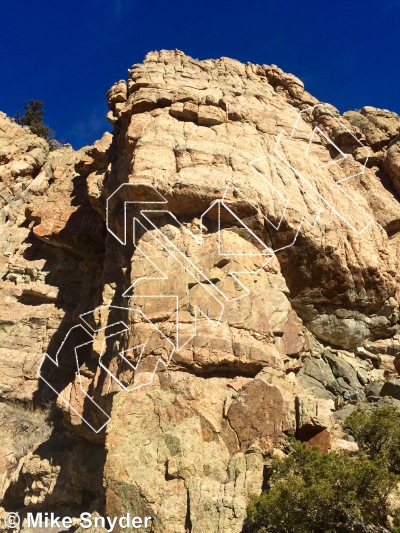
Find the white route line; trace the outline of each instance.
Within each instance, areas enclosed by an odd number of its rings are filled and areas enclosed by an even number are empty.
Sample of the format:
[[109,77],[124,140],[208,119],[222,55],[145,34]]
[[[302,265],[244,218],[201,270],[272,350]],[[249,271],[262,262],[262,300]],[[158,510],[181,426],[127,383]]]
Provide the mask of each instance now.
[[[222,291],[212,283],[213,282],[173,244],[164,233],[160,231],[142,211],[141,214],[155,231],[156,234],[152,233],[148,233],[149,237],[173,258],[193,279],[204,291],[208,293],[210,299],[215,302],[220,311],[215,319],[216,323],[205,313],[198,306],[194,306],[194,334],[182,344],[179,341],[179,316],[178,297],[174,295],[176,299],[177,316],[176,321],[177,325],[176,338],[176,348],[178,351],[188,344],[196,334],[197,330],[197,318],[199,314],[205,317],[210,325],[217,326],[221,319],[225,308],[225,306],[210,290],[207,286],[208,283],[214,287],[223,298],[228,299]],[[171,298],[172,295],[162,295],[158,296],[152,295],[132,295],[127,293],[136,287],[140,281],[148,279],[147,277],[139,277],[123,294],[124,297],[133,298],[153,298],[157,297],[166,298]],[[134,220],[134,243],[136,234],[136,227],[141,226],[143,230],[149,231],[136,217]],[[190,264],[199,275],[197,276],[185,265],[185,261]],[[168,242],[174,250],[171,250],[160,238]],[[151,260],[151,264],[156,267],[159,272],[161,270]],[[141,249],[137,246],[141,253],[145,255]],[[150,278],[153,279],[161,279],[159,278]],[[205,280],[207,284],[203,284]],[[205,279],[201,280],[202,276]],[[169,213],[175,218],[169,211]]]
[[[100,432],[110,421],[110,417],[88,394],[83,387],[80,372],[77,350],[82,347],[93,343],[95,339],[83,325],[75,325],[68,331],[57,352],[54,359],[46,353],[45,353],[41,364],[38,370],[38,378],[43,380],[69,408],[73,412],[88,425],[90,429],[96,433]],[[74,352],[76,364],[76,369],[80,388],[85,397],[85,401],[90,401],[93,407],[103,415],[106,421],[98,427],[95,427],[87,420],[62,396],[62,392],[56,390],[53,386],[41,373],[44,363],[48,360],[59,369],[59,363],[58,358],[61,351],[70,334],[77,329],[85,332],[91,339],[87,342],[74,347]]]
[[[107,229],[122,245],[126,245],[126,229],[127,231],[126,208],[127,204],[168,204],[167,200],[159,193],[155,187],[149,184],[145,183],[123,183],[107,198],[106,203],[106,225]],[[124,201],[123,209],[124,209],[123,215],[124,219],[124,238],[120,239],[118,235],[110,228],[110,219],[109,212],[110,208],[109,203],[119,192],[128,187],[141,187],[143,186],[152,189],[158,199],[153,201],[144,201],[128,200]]]
[[[334,183],[339,187],[342,182],[363,174],[368,159],[369,151],[323,104],[317,104],[299,112],[291,134],[281,131],[278,136],[274,152],[301,180],[306,188],[301,185],[271,154],[253,160],[248,163],[266,185],[280,197],[284,204],[283,212],[277,224],[270,220],[248,199],[234,183],[228,184],[220,200],[214,201],[200,217],[200,234],[196,235],[181,224],[175,215],[168,210],[141,209],[140,213],[147,225],[133,217],[133,242],[136,246],[136,252],[144,257],[154,268],[159,275],[139,277],[122,295],[130,300],[167,298],[175,301],[176,322],[175,343],[156,326],[139,307],[128,307],[105,305],[81,314],[80,318],[83,323],[72,327],[67,333],[54,358],[45,353],[38,371],[38,377],[44,381],[78,417],[96,433],[102,430],[110,420],[109,416],[83,388],[77,351],[79,348],[93,344],[98,333],[117,326],[122,327],[104,336],[98,363],[125,391],[131,391],[150,385],[159,366],[167,368],[176,350],[180,350],[197,335],[197,319],[200,314],[214,327],[218,327],[225,308],[223,301],[228,302],[236,301],[249,295],[250,291],[236,276],[242,274],[256,274],[264,268],[277,252],[292,246],[305,223],[314,228],[322,211],[322,207],[308,191],[309,189],[359,235],[373,222],[372,217],[356,203],[354,199],[344,190],[340,189],[349,199],[370,221],[360,232],[320,194],[298,170],[294,168],[279,150],[284,135],[293,140],[302,114],[321,106],[351,135],[360,146],[368,151],[362,171],[341,179]],[[171,349],[165,361],[162,356],[158,356],[147,382],[131,387],[125,385],[103,362],[108,339],[122,335],[133,327],[120,320],[99,328],[93,327],[87,317],[105,309],[110,310],[114,309],[138,313],[146,323],[151,324],[154,329]],[[216,207],[218,211],[218,255],[225,257],[259,256],[267,259],[260,267],[251,271],[232,271],[228,273],[245,293],[235,297],[229,297],[215,284],[204,273],[163,231],[154,224],[149,215],[155,213],[170,216],[182,232],[186,232],[200,248],[204,243],[203,222],[209,211]],[[296,233],[291,243],[275,250],[266,245],[236,214],[228,205],[227,195],[230,190],[241,196],[266,222],[276,230],[280,229],[290,202],[255,166],[257,162],[268,158],[297,185],[315,206],[316,214],[312,215],[304,214],[299,222]],[[199,306],[194,306],[193,333],[182,345],[180,341],[179,301],[177,295],[149,295],[127,294],[138,286],[141,281],[160,281],[169,279],[169,272],[163,272],[142,248],[136,233],[139,227],[195,280],[217,306],[219,313],[210,317],[210,304],[205,313]],[[70,335],[79,329],[90,340],[73,347],[80,389],[86,398],[105,419],[104,423],[95,426],[86,419],[63,397],[41,373],[44,362],[48,360],[59,368],[59,355]],[[123,183],[106,199],[106,228],[122,246],[127,244],[127,204],[167,204],[165,197],[153,186],[147,183]],[[256,241],[263,250],[258,253],[223,253],[221,249],[221,208],[225,209]],[[319,127],[315,127],[305,150],[305,156],[320,168],[335,164],[348,158]],[[309,153],[316,132],[333,145],[342,157],[321,165],[316,162]],[[120,352],[117,355],[135,372],[138,368],[149,340]],[[121,200],[121,196],[127,195],[127,199],[123,200],[123,239],[110,226],[116,220],[111,216],[113,210],[109,203]],[[150,189],[156,199],[147,201],[131,199],[132,187]],[[124,354],[140,348],[136,364],[131,363]],[[221,300],[213,294],[207,285],[211,286],[220,296]]]
[[[90,345],[96,340],[94,334],[110,329],[118,325],[124,326],[123,328],[105,336],[103,342],[99,360],[99,366],[105,370],[124,390],[132,391],[149,385],[152,381],[157,370],[160,364],[167,368],[172,358],[175,348],[170,339],[149,319],[144,314],[140,309],[109,305],[104,305],[85,313],[81,314],[80,318],[85,325],[79,324],[74,326],[68,331],[56,353],[54,358],[45,352],[41,365],[38,370],[38,378],[44,381],[73,412],[97,434],[106,427],[110,420],[109,416],[94,400],[83,387],[78,358],[77,350],[82,347]],[[129,327],[122,321],[119,320],[113,323],[103,327],[97,328],[92,327],[85,317],[91,314],[93,314],[104,309],[110,310],[114,309],[131,312],[138,313],[142,316],[147,323],[151,324],[157,332],[170,346],[170,352],[166,361],[158,357],[147,383],[143,383],[137,386],[127,387],[107,368],[102,361],[105,352],[107,339],[114,337],[130,330],[133,325]],[[96,427],[72,406],[62,395],[62,391],[57,391],[53,385],[42,375],[42,368],[45,362],[49,361],[59,369],[59,355],[71,333],[76,330],[79,330],[91,339],[86,342],[82,343],[74,347],[74,353],[76,365],[76,372],[78,379],[80,388],[85,397],[85,401],[89,401],[95,409],[99,413],[105,418],[105,422]],[[128,364],[136,370],[139,364],[142,359],[141,354],[137,363],[133,365],[122,356]],[[89,327],[92,332],[91,334],[85,326]]]
[[[290,135],[283,131],[279,133],[275,147],[274,152],[302,181],[307,187],[312,190],[316,197],[323,201],[336,215],[358,235],[360,235],[373,223],[373,219],[355,200],[352,196],[341,187],[341,184],[351,179],[364,174],[370,152],[370,150],[339,120],[332,113],[324,104],[316,104],[305,109],[299,112],[297,119]],[[282,144],[282,138],[285,136],[293,140],[300,120],[303,114],[318,108],[322,108],[350,135],[361,148],[366,150],[366,157],[361,170],[351,175],[334,182],[340,192],[345,195],[359,212],[369,221],[359,230],[322,195],[318,192],[312,184],[304,177],[300,171],[293,166],[279,149]],[[350,157],[343,153],[329,137],[321,131],[319,127],[315,127],[312,134],[305,153],[306,157],[315,164],[318,168],[322,168],[332,164],[336,164]],[[326,164],[318,165],[314,159],[310,156],[309,152],[315,133],[323,134],[321,135],[338,150],[342,157],[338,160],[334,160]]]
[[274,254],[294,245],[302,228],[305,223],[309,225],[310,229],[313,229],[316,225],[323,210],[322,206],[311,196],[307,192],[272,156],[268,155],[266,156],[260,157],[249,162],[248,164],[257,175],[285,201],[285,207],[279,221],[276,225],[263,214],[262,215],[265,220],[276,230],[279,231],[290,203],[281,193],[278,189],[276,189],[273,185],[255,166],[256,163],[265,159],[271,159],[276,166],[294,182],[299,189],[304,193],[314,205],[317,212],[313,216],[314,220],[309,220],[308,214],[304,214],[298,225],[297,230],[293,239],[292,242],[284,246],[273,250]]

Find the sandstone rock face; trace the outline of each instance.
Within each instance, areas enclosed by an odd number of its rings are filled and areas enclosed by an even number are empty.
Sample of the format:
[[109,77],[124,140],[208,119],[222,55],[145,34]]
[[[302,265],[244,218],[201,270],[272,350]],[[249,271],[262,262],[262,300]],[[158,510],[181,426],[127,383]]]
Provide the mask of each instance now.
[[[75,517],[82,511],[112,515],[152,516],[152,532],[242,532],[248,494],[262,491],[264,463],[278,453],[286,434],[293,431],[299,439],[326,450],[355,447],[340,430],[343,395],[362,401],[398,396],[400,223],[398,145],[400,119],[396,114],[370,107],[340,115],[334,107],[321,104],[304,90],[303,82],[274,66],[245,64],[229,59],[197,61],[176,50],[149,53],[142,64],[132,66],[127,82],[119,80],[107,94],[113,132],[77,152],[66,146],[51,152],[46,143],[0,114],[0,170],[1,228],[0,395],[12,428],[16,410],[33,406],[31,427],[39,427],[21,453],[13,437],[4,440],[3,508],[7,510],[72,509]],[[43,423],[43,405],[56,395],[57,402]]]
[[[135,396],[125,393],[119,394],[113,407],[117,416],[112,419],[107,445],[108,453],[112,459],[107,462],[105,471],[107,510],[112,515],[120,515],[130,511],[134,515],[144,516],[148,515],[157,516],[155,531],[178,531],[184,533],[190,527],[192,531],[239,531],[245,511],[247,492],[257,490],[262,480],[262,470],[263,460],[261,450],[255,447],[246,453],[240,452],[238,438],[224,413],[235,392],[229,385],[229,380],[222,378],[205,379],[177,371],[166,374],[160,374],[153,387],[141,391]],[[127,426],[135,425],[135,432],[125,432],[123,436],[118,429],[121,423]],[[128,461],[131,468],[125,469]],[[111,430],[116,423],[116,431]]]
[[[2,199],[0,233],[1,283],[0,340],[1,450],[2,460],[0,497],[4,506],[13,506],[23,510],[25,506],[46,510],[48,504],[55,509],[74,504],[78,509],[85,494],[94,494],[88,498],[94,501],[102,491],[101,474],[101,450],[97,450],[98,464],[93,470],[100,469],[100,476],[89,491],[81,485],[81,468],[76,458],[88,446],[73,440],[66,445],[59,414],[47,409],[48,401],[52,399],[52,392],[38,377],[38,370],[46,351],[54,353],[70,327],[75,325],[81,303],[83,312],[97,290],[102,250],[102,238],[94,237],[95,253],[86,254],[83,243],[89,233],[104,236],[104,223],[87,201],[86,184],[73,167],[85,151],[74,152],[68,145],[50,153],[46,142],[10,121],[5,115],[0,114],[1,175],[0,183]],[[60,390],[76,375],[70,365],[54,379],[61,379]],[[80,223],[70,232],[66,228],[79,210]],[[70,487],[71,474],[80,480],[72,491]],[[75,454],[75,461],[67,462],[69,452]],[[58,239],[60,232],[66,237],[66,241]]]

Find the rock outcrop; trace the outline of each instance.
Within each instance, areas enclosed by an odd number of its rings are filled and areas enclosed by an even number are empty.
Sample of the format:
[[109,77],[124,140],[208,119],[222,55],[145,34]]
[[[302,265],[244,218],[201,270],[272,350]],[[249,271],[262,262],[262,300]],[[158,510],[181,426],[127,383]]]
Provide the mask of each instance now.
[[[67,145],[51,152],[46,142],[0,114],[0,194],[1,254],[0,369],[1,431],[7,434],[1,445],[4,467],[0,487],[3,511],[70,510],[77,518],[82,511],[118,516],[127,513],[152,517],[152,531],[166,533],[241,532],[249,493],[262,491],[264,465],[278,453],[288,432],[324,450],[355,447],[341,430],[342,395],[357,401],[397,401],[400,349],[399,312],[400,208],[399,118],[395,113],[368,107],[341,115],[333,106],[319,104],[298,79],[274,66],[245,64],[229,59],[197,61],[176,50],[149,53],[142,64],[131,67],[127,82],[121,80],[108,91],[109,119],[114,128],[92,146],[75,151]],[[30,434],[22,447],[21,435]]]

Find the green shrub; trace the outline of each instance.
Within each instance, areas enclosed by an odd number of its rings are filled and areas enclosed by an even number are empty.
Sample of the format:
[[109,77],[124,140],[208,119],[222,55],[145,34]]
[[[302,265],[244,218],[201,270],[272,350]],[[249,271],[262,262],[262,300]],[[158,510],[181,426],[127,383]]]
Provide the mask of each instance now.
[[361,409],[353,412],[347,419],[345,425],[348,432],[353,435],[359,446],[371,459],[380,457],[386,460],[390,470],[400,475],[400,411],[395,407],[389,406],[379,408],[375,407],[368,409]]
[[248,533],[341,533],[352,532],[361,533],[370,531],[369,526],[386,526],[389,512],[388,497],[397,484],[397,476],[388,470],[386,459],[377,457],[371,460],[364,452],[351,455],[345,452],[324,454],[317,448],[313,448],[292,440],[290,454],[284,460],[273,460],[268,481],[269,488],[258,497],[251,495],[244,531]]
[[21,116],[18,110],[14,117],[15,121],[20,125],[30,127],[31,132],[47,140],[48,141],[52,138],[53,134],[52,130],[44,124],[44,103],[38,100],[30,99],[29,102],[24,101],[24,107],[25,113]]

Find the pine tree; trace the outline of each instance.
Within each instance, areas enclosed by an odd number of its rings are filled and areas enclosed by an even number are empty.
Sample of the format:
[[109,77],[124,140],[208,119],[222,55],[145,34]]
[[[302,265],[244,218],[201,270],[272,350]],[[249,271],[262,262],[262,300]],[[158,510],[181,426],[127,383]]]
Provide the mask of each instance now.
[[20,125],[30,127],[31,132],[49,141],[52,138],[53,134],[52,130],[44,124],[44,103],[38,100],[30,99],[29,102],[25,101],[24,106],[25,113],[21,116],[18,110],[14,117],[15,121]]

